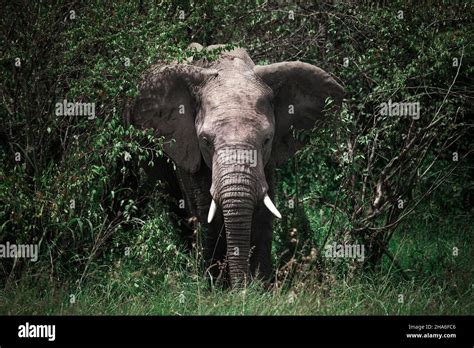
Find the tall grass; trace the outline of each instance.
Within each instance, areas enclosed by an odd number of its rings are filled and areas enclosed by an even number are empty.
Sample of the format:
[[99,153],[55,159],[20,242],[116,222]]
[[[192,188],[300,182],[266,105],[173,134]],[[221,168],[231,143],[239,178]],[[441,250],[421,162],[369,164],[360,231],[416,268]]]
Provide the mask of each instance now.
[[[410,279],[405,280],[398,274],[389,260],[385,260],[381,270],[373,274],[339,275],[328,268],[321,277],[298,273],[292,281],[267,290],[260,282],[253,282],[243,289],[224,289],[219,286],[213,286],[199,271],[195,255],[175,250],[182,257],[181,262],[176,262],[176,256],[146,261],[148,254],[135,256],[142,262],[135,262],[133,257],[104,265],[95,264],[85,283],[78,287],[77,282],[59,283],[43,275],[25,274],[22,278],[5,289],[0,290],[0,314],[75,314],[183,315],[365,315],[369,314],[396,315],[472,314],[474,310],[472,291],[473,270],[470,266],[473,249],[471,218],[465,218],[439,224],[434,228],[419,220],[415,223],[406,225],[404,230],[391,243],[391,250]],[[453,257],[453,245],[463,251]],[[75,300],[71,303],[72,294]]]

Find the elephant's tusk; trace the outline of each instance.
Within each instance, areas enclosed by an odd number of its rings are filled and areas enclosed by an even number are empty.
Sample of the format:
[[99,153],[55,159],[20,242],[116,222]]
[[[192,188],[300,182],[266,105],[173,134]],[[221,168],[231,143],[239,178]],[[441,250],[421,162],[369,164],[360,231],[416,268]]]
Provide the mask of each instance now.
[[208,215],[208,223],[211,223],[215,215],[216,209],[217,211],[217,206],[213,198],[212,200]]
[[269,211],[278,218],[281,219],[282,217],[280,213],[275,206],[268,195],[267,193],[264,198],[264,202],[265,206],[269,209]]

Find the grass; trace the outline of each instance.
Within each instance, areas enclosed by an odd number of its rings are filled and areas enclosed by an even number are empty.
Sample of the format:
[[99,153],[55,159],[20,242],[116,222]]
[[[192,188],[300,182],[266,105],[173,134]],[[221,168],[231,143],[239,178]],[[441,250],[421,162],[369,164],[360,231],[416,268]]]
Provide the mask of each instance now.
[[[381,284],[376,280],[364,278],[356,281],[338,280],[327,280],[321,284],[309,284],[305,288],[268,291],[263,290],[257,283],[243,290],[233,290],[211,289],[203,282],[190,282],[174,286],[164,283],[156,288],[140,288],[131,283],[125,282],[119,285],[109,280],[104,285],[92,284],[84,288],[78,293],[74,304],[70,304],[70,295],[64,288],[39,290],[38,288],[19,285],[16,289],[0,293],[0,314],[47,315],[121,314],[130,315],[359,315],[378,314],[382,315],[463,314],[472,314],[473,304],[469,293],[455,293],[448,283],[434,285],[427,281],[421,283],[411,282],[395,282],[386,278]],[[399,303],[399,297],[403,293],[403,303]]]
[[[264,290],[261,284],[254,282],[243,290],[212,288],[206,280],[191,269],[181,269],[173,262],[175,269],[160,272],[158,266],[153,273],[139,263],[119,263],[114,266],[103,266],[91,274],[79,289],[75,282],[65,283],[51,281],[43,276],[25,276],[5,289],[0,290],[0,314],[49,315],[119,314],[138,315],[371,315],[474,314],[472,260],[473,244],[470,218],[441,221],[425,221],[419,218],[415,229],[406,224],[389,246],[411,280],[403,280],[386,258],[381,270],[371,275],[356,275],[350,278],[337,275],[328,269],[320,282],[310,274],[298,275],[294,282],[278,289]],[[458,256],[453,256],[452,249],[455,245],[459,250]],[[75,295],[75,302],[71,303],[71,294]]]

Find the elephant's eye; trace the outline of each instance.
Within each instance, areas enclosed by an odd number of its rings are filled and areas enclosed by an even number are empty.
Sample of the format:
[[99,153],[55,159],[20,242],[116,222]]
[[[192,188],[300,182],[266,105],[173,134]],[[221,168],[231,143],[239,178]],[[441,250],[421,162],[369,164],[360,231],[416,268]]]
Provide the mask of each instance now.
[[211,146],[212,145],[210,140],[206,137],[202,137],[202,143],[205,147],[210,148]]
[[270,137],[267,137],[264,142],[264,146],[266,146],[270,143],[271,139]]

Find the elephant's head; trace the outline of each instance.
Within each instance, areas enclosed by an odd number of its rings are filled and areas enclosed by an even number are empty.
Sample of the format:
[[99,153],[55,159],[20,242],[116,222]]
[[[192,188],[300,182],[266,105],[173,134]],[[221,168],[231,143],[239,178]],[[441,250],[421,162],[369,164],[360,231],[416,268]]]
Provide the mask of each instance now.
[[293,130],[309,129],[315,126],[323,127],[327,117],[323,114],[326,98],[332,98],[337,106],[342,102],[343,88],[326,72],[312,65],[300,62],[285,62],[256,67],[243,49],[222,53],[219,60],[204,67],[182,64],[175,64],[152,68],[144,78],[139,88],[139,95],[131,109],[131,122],[144,128],[154,128],[157,134],[171,140],[164,149],[178,167],[194,174],[203,164],[212,169],[212,179],[211,194],[213,198],[209,211],[208,222],[212,221],[216,211],[222,212],[226,230],[228,260],[232,284],[236,283],[247,275],[250,249],[250,238],[253,212],[257,204],[263,203],[276,217],[281,216],[269,197],[264,169],[268,164],[279,165],[285,162],[302,144],[293,137]]

